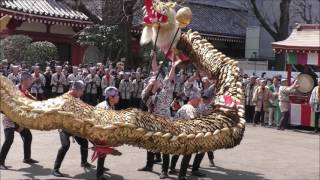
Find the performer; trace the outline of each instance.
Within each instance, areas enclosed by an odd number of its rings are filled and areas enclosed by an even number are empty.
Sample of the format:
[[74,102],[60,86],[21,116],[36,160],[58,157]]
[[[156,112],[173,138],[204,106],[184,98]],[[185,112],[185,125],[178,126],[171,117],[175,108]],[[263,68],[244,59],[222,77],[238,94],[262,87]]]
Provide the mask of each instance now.
[[[213,109],[213,101],[215,94],[215,84],[213,84],[208,87],[210,88],[205,89],[203,92],[202,98],[202,102],[199,107],[200,108],[197,108],[198,113],[199,117],[201,115],[206,115],[210,114],[212,109]],[[212,151],[208,151],[207,153],[209,161],[209,166],[211,167],[215,167],[214,158],[214,152]]]
[[67,81],[65,76],[62,72],[62,67],[60,66],[56,66],[55,69],[56,69],[56,73],[53,74],[51,80],[52,89],[52,93],[53,97],[55,97],[63,94],[64,92],[64,86],[67,85]]
[[[73,135],[61,129],[60,128],[59,133],[61,144],[61,146],[59,150],[54,164],[54,168],[52,172],[53,175],[57,177],[64,177],[64,176],[60,171],[61,164],[70,146],[70,138],[72,135],[76,142],[80,145],[81,159],[81,167],[87,168],[91,168],[92,166],[91,164],[87,162],[88,152],[88,140],[85,139],[77,136],[73,136]],[[72,83],[71,87],[69,91],[66,95],[68,96],[72,96],[76,98],[80,98],[83,94],[85,87],[84,83],[81,81],[77,81],[73,83]]]
[[[105,95],[105,101],[104,101],[100,103],[95,107],[105,109],[107,110],[110,109],[115,110],[115,106],[119,101],[119,92],[117,88],[112,86],[106,88],[104,93]],[[97,171],[96,176],[98,180],[106,180],[106,179],[103,175],[104,171],[110,170],[104,167],[104,163],[105,161],[106,155],[102,155],[104,156],[98,158],[97,167]],[[119,156],[120,155],[122,154],[116,150],[113,149],[113,151],[117,151]]]
[[37,100],[44,100],[45,98],[44,92],[46,81],[46,80],[43,74],[41,73],[40,72],[40,67],[38,66],[33,66],[34,73],[32,75],[34,79],[33,83],[31,87],[31,94],[37,98]]
[[[179,58],[178,60],[173,62],[169,74],[165,77],[163,81],[159,79],[156,79],[156,76],[150,79],[149,83],[142,92],[142,98],[146,103],[148,107],[149,112],[168,118],[171,118],[170,105],[173,99],[173,95],[175,82],[175,70],[177,66],[182,62]],[[170,158],[169,154],[163,154],[162,174],[160,174],[160,178],[163,179],[168,177],[168,171]],[[142,171],[152,171],[154,162],[154,158],[155,154],[149,151],[147,153],[147,162],[146,166],[137,170]],[[159,67],[154,65],[152,68],[154,72],[160,71]],[[151,53],[151,57],[154,57]]]
[[315,121],[314,128],[315,126],[314,133],[318,133],[319,131],[319,126],[320,110],[320,87],[319,89],[320,85],[320,78],[318,78],[318,86],[316,86],[313,90],[310,98],[309,103],[312,108],[313,112],[315,112],[315,119],[314,123]]
[[[200,104],[201,100],[201,96],[200,89],[193,87],[189,94],[189,100],[187,104],[183,105],[179,111],[177,113],[176,118],[179,118],[188,120],[197,117],[197,113],[196,109]],[[199,171],[200,164],[205,154],[206,153],[197,153],[195,157],[192,168],[192,175],[202,177],[207,176]],[[186,175],[190,160],[192,155],[191,154],[189,155],[184,155],[182,160],[181,163],[180,170],[178,178],[180,180],[187,180]],[[172,158],[171,166],[171,170],[175,170],[175,166],[177,161],[178,161],[179,156],[175,154]]]
[[299,85],[296,80],[291,86],[288,86],[288,80],[286,79],[282,79],[281,81],[281,85],[279,89],[279,102],[281,113],[280,126],[276,129],[280,130],[284,130],[286,127],[288,122],[289,116],[289,94],[295,92]]
[[[30,130],[21,126],[20,126],[9,119],[8,117],[4,116],[3,120],[4,132],[5,140],[2,146],[2,148],[0,152],[0,169],[8,169],[8,168],[5,164],[6,157],[9,151],[14,139],[14,131],[15,131],[19,132],[21,137],[23,141],[24,154],[24,158],[23,162],[30,164],[37,163],[39,162],[31,158],[31,151],[32,135]],[[22,72],[20,76],[20,83],[18,86],[21,95],[31,99],[36,99],[29,92],[28,90],[31,86],[33,80],[31,74],[27,72]]]

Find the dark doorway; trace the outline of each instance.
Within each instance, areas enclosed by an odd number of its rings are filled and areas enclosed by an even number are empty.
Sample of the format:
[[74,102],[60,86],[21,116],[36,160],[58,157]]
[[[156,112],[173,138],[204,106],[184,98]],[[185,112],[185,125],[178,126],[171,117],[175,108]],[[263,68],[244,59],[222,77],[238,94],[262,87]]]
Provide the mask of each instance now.
[[66,61],[70,61],[68,62],[71,63],[71,45],[66,43],[53,43],[57,46],[59,58],[58,61],[60,61],[62,63]]

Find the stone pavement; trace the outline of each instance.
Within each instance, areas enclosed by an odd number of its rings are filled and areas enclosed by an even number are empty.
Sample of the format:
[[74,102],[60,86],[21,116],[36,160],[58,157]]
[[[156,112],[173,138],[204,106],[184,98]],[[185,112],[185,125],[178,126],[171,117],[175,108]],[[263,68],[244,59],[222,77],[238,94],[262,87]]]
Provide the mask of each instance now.
[[[253,127],[248,124],[242,144],[232,149],[224,150],[219,150],[215,152],[215,162],[218,167],[212,168],[208,168],[208,159],[206,155],[201,165],[201,171],[207,174],[207,178],[202,178],[190,177],[191,180],[206,180],[210,179],[217,180],[263,180],[261,179],[314,180],[319,179],[319,134],[316,135],[308,132],[291,130],[281,131],[274,129],[259,127]],[[72,143],[62,165],[61,172],[67,175],[67,178],[57,178],[51,175],[53,165],[60,142],[57,130],[47,132],[43,131],[33,131],[32,157],[41,163],[34,165],[30,165],[22,163],[23,153],[21,137],[16,132],[14,142],[7,158],[6,165],[11,167],[9,170],[0,170],[0,180],[27,179],[95,179],[95,169],[86,170],[80,167],[80,155],[78,143]],[[108,156],[106,160],[105,166],[111,169],[106,175],[112,180],[120,180],[124,179],[133,180],[154,180],[159,179],[160,165],[155,165],[154,172],[150,173],[146,172],[138,172],[137,169],[145,165],[146,154],[145,150],[127,146],[117,147],[123,154],[121,157]],[[3,130],[1,126],[1,144],[3,143]],[[178,179],[175,175],[169,179]],[[90,152],[88,160],[92,153]],[[96,165],[96,161],[92,164]]]

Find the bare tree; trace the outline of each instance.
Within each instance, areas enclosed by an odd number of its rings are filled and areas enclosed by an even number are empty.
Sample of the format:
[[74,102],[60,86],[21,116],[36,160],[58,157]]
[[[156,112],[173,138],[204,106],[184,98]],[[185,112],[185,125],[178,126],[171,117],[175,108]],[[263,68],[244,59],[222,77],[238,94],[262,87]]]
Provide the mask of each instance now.
[[290,4],[292,0],[281,0],[280,5],[280,16],[279,20],[274,21],[272,25],[268,23],[267,24],[266,18],[261,13],[261,9],[259,9],[256,3],[256,0],[250,0],[251,5],[253,12],[260,23],[263,27],[272,37],[275,41],[278,41],[283,40],[287,38],[289,34],[289,28],[290,18],[289,14]]
[[[295,0],[293,3],[293,5],[294,13],[298,15],[298,17],[306,23],[308,24],[319,23],[320,23],[319,11],[318,7],[312,7],[318,5],[319,7],[320,1],[320,0],[317,1],[319,1],[318,3],[314,0],[315,1],[305,0]],[[296,16],[295,18],[297,18]],[[316,9],[313,9],[314,8]]]

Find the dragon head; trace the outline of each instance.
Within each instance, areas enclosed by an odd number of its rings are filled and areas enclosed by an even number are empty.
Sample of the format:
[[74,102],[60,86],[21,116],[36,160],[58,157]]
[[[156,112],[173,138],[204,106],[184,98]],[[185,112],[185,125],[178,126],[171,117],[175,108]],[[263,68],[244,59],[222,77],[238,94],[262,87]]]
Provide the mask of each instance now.
[[161,24],[172,23],[176,22],[174,20],[174,12],[175,12],[173,8],[175,7],[175,3],[173,2],[162,2],[158,0],[144,0],[146,14],[144,18],[144,23],[147,25],[151,25],[160,23]]

